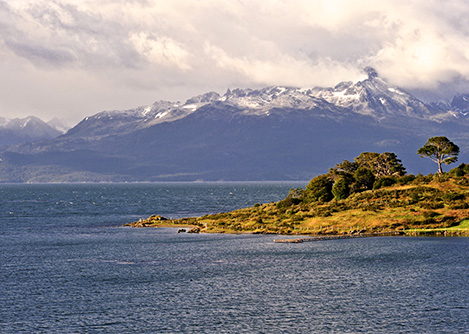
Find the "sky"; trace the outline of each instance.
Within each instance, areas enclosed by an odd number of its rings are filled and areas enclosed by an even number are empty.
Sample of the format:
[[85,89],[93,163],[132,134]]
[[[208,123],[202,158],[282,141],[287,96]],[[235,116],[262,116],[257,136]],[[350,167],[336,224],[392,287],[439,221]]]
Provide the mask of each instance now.
[[222,94],[229,88],[258,88],[275,85],[299,87],[333,86],[342,81],[358,81],[366,78],[363,68],[370,65],[391,84],[407,90],[427,101],[449,99],[456,93],[469,93],[469,1],[465,0],[162,0],[0,0],[0,117],[15,118],[33,115],[46,120],[58,117],[73,123],[103,110],[123,110],[151,104],[157,100],[184,101],[193,96],[212,91]]

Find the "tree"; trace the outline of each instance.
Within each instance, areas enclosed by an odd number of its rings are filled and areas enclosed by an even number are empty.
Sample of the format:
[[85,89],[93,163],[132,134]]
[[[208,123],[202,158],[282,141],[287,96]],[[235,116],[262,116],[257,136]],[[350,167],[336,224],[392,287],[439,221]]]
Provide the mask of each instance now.
[[385,152],[380,154],[374,162],[374,166],[373,170],[375,171],[375,175],[377,178],[391,176],[401,176],[406,174],[406,170],[402,163],[400,159],[398,159],[395,153],[391,152]]
[[305,195],[309,200],[314,201],[327,202],[332,200],[333,196],[332,192],[333,182],[331,178],[327,175],[319,175],[312,179],[306,187],[306,193]]
[[338,180],[336,179],[342,178],[346,175],[353,175],[353,174],[359,166],[356,162],[351,162],[347,160],[343,160],[343,162],[335,165],[334,167],[329,169],[329,174],[334,181]]
[[380,154],[375,152],[362,152],[359,156],[354,158],[354,162],[356,163],[358,167],[365,167],[371,170],[373,170],[375,163],[375,161],[379,158]]
[[385,152],[380,154],[373,152],[364,152],[354,159],[354,162],[360,167],[365,167],[371,170],[375,176],[377,178],[389,176],[401,176],[405,174],[406,170],[399,159],[397,157],[395,153],[389,152]]
[[[329,169],[328,175],[337,188],[333,193],[334,197],[338,198],[337,194],[340,192],[339,198],[346,192],[344,187],[344,183],[349,186],[348,194],[372,189],[375,181],[381,178],[386,178],[398,176],[402,176],[406,174],[406,170],[395,153],[389,152],[380,153],[372,152],[362,152],[359,156],[354,158],[353,162],[346,160]],[[386,180],[385,183],[390,181]],[[342,181],[338,183],[341,179]]]
[[438,164],[438,173],[441,174],[443,173],[441,165],[444,164],[448,165],[452,163],[457,161],[457,157],[459,153],[459,147],[447,138],[443,136],[438,136],[436,137],[432,137],[428,139],[424,146],[419,149],[417,153],[419,154],[421,158],[426,157],[430,158],[433,161]]
[[360,167],[355,171],[354,176],[355,182],[353,186],[353,190],[356,192],[373,189],[372,188],[375,181],[375,177],[372,171],[369,169],[365,167]]

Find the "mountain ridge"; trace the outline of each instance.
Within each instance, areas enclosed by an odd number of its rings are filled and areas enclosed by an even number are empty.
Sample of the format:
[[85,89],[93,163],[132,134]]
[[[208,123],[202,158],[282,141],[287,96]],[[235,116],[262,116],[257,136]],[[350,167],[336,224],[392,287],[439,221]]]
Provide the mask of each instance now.
[[[103,121],[114,121],[115,130],[126,132],[162,123],[175,121],[188,116],[202,107],[211,104],[219,104],[237,108],[242,114],[261,116],[268,116],[273,109],[296,110],[313,110],[332,113],[339,111],[343,113],[356,113],[372,117],[378,120],[382,120],[389,116],[398,117],[402,116],[439,122],[464,117],[469,109],[469,103],[464,104],[462,109],[457,107],[459,101],[456,96],[451,103],[445,106],[432,104],[426,104],[400,88],[388,85],[373,68],[367,68],[368,78],[357,83],[349,82],[341,82],[334,87],[318,88],[299,88],[280,86],[273,86],[260,89],[229,89],[222,95],[215,92],[210,92],[193,97],[184,102],[158,101],[153,104],[122,111],[104,111],[85,118],[76,126],[70,134],[78,134],[80,128],[92,129],[91,122],[99,123],[97,135],[107,133],[106,126]],[[85,135],[92,135],[88,130]]]

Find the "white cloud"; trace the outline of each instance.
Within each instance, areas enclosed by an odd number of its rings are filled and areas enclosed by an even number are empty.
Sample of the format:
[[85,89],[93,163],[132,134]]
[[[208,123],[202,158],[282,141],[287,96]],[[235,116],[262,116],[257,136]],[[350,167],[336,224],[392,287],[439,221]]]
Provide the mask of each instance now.
[[[256,1],[234,0],[227,1],[213,0],[102,0],[98,2],[89,0],[0,0],[0,65],[3,70],[3,86],[12,81],[7,93],[0,91],[0,117],[7,113],[47,115],[55,113],[68,113],[74,117],[81,118],[102,108],[124,108],[152,102],[158,99],[184,99],[207,90],[223,91],[230,86],[257,87],[265,85],[312,86],[333,85],[343,80],[357,80],[364,77],[360,70],[367,65],[375,66],[382,76],[406,89],[433,90],[452,92],[451,87],[469,90],[469,3],[464,0],[439,1],[435,0],[356,0],[262,0]],[[68,100],[72,93],[81,98],[79,107],[58,108],[54,100]],[[42,91],[44,82],[54,89],[54,94],[39,96],[35,92]],[[39,103],[32,103],[23,96],[34,96]],[[111,91],[120,91],[119,96],[112,97]],[[20,83],[19,78],[28,82]]]
[[281,85],[306,87],[315,85],[328,86],[334,85],[344,78],[356,79],[364,77],[363,73],[352,66],[332,60],[328,58],[323,58],[314,63],[306,55],[301,55],[296,57],[282,53],[272,47],[270,52],[275,53],[275,57],[237,57],[231,56],[221,49],[207,43],[205,47],[205,52],[213,61],[217,66],[229,72],[241,74],[248,80],[256,84],[273,85]]
[[182,46],[171,38],[165,36],[159,37],[147,32],[138,32],[130,35],[129,40],[134,46],[137,52],[145,57],[149,62],[163,65],[174,66],[182,70],[188,70],[192,67],[188,63],[188,58],[189,54],[185,51],[183,46]]
[[[400,13],[396,10],[388,13],[388,18],[393,21],[394,34],[391,38],[383,40],[380,48],[372,58],[372,62],[380,69],[382,74],[397,84],[410,88],[436,88],[443,82],[451,82],[455,77],[462,76],[469,80],[469,68],[468,63],[469,59],[467,51],[469,43],[467,38],[469,31],[461,30],[459,25],[461,12],[469,13],[469,6],[461,6],[464,2],[447,2],[443,8],[440,3],[433,1],[427,2],[415,2],[414,6],[410,6]],[[459,18],[455,23],[454,18]]]

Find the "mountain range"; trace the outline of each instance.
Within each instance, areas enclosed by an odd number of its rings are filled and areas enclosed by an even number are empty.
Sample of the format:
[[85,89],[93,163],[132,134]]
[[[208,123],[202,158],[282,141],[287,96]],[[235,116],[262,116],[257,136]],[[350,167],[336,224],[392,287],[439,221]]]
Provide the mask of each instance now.
[[7,182],[185,181],[254,180],[307,180],[318,174],[327,173],[327,168],[345,158],[350,160],[364,151],[382,152],[386,151],[395,152],[410,172],[420,173],[434,172],[436,167],[430,160],[420,160],[416,152],[430,136],[445,135],[461,147],[460,161],[467,161],[469,154],[467,127],[469,123],[469,95],[456,95],[450,103],[425,103],[404,90],[388,84],[373,68],[365,68],[369,78],[358,82],[342,82],[334,87],[320,88],[269,87],[261,89],[228,89],[224,95],[213,92],[194,97],[184,102],[158,101],[151,105],[123,111],[106,111],[87,117],[64,134],[34,142],[11,145],[0,152],[0,181]]

